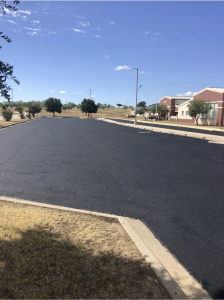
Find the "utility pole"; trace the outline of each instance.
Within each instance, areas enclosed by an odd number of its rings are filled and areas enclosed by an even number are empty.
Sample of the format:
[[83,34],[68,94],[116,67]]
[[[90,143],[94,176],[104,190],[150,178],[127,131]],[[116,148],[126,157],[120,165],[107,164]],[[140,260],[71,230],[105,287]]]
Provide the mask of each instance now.
[[137,69],[137,76],[136,91],[136,105],[135,114],[135,118],[134,125],[137,125],[136,113],[137,111],[137,97],[138,83],[138,68],[134,68],[136,71]]
[[157,89],[156,102],[156,116],[157,114],[157,103],[158,91],[158,87],[157,85]]
[[12,113],[13,111],[13,88],[12,91],[12,108],[11,106],[12,109]]

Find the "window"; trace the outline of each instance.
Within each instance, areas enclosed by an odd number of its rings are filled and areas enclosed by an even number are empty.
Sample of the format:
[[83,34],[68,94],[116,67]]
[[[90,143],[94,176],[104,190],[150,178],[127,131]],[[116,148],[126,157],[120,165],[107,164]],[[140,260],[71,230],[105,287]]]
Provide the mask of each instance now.
[[186,111],[186,116],[188,116],[188,111]]
[[184,115],[184,111],[182,111],[182,117]]

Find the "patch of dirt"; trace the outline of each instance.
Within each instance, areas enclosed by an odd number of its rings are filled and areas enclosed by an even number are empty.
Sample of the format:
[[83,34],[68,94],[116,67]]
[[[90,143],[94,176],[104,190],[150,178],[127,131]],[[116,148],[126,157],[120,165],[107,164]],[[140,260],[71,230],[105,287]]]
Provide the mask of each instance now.
[[7,299],[93,299],[171,299],[161,283],[149,265],[142,256],[117,219],[111,219],[104,217],[85,214],[4,201],[0,200],[0,299]]

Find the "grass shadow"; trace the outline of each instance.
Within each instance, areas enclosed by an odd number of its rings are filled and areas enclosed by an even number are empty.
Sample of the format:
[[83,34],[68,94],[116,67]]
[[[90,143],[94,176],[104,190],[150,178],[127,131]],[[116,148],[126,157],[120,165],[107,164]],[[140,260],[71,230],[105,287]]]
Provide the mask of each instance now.
[[[0,298],[3,299],[90,299],[118,299],[122,298],[137,299],[171,299],[160,282],[156,278],[154,273],[149,266],[142,265],[142,260],[131,260],[114,255],[113,251],[93,253],[92,249],[85,247],[80,243],[74,243],[67,237],[62,236],[61,232],[54,232],[53,228],[50,229],[36,224],[35,227],[27,230],[15,229],[20,238],[12,239],[0,240]],[[146,278],[149,278],[146,285]]]

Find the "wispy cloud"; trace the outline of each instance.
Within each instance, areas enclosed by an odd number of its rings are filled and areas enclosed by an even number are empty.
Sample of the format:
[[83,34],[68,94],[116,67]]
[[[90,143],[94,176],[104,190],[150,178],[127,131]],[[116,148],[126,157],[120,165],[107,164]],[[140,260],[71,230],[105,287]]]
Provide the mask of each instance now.
[[35,32],[28,32],[26,33],[32,36],[35,35],[38,35],[38,33],[34,31]]
[[98,26],[97,30],[101,30]]
[[110,24],[114,24],[113,20],[112,22],[111,20]]
[[82,16],[78,15],[74,15],[75,17],[80,18],[85,18]]
[[181,94],[177,94],[177,96],[192,96],[196,94],[196,92],[193,93],[189,91],[189,92]]
[[34,31],[39,31],[39,29],[33,28],[35,29],[31,28],[24,27],[24,29],[26,29]]
[[105,58],[109,58],[109,55],[104,55]]
[[51,30],[47,32],[50,34],[48,35],[55,34],[56,34],[56,32],[52,32]]
[[117,70],[129,69],[131,68],[125,65],[123,66],[118,66],[114,69]]
[[154,33],[154,35],[161,35],[163,33],[158,32],[160,33]]
[[17,24],[17,23],[11,20],[9,20],[7,21],[13,24]]
[[75,31],[76,32],[86,33],[86,31],[83,31],[78,29],[74,29],[70,28],[70,29]]
[[66,91],[60,91],[60,93],[66,93]]
[[54,90],[53,90],[50,92],[54,92]]
[[38,23],[39,23],[41,22],[37,20],[35,21],[36,20],[31,21],[35,24]]
[[91,24],[88,22],[77,22],[80,24],[85,27]]
[[182,86],[190,86],[190,84],[182,84]]
[[96,38],[100,38],[100,36],[96,35],[95,36]]
[[156,40],[156,38],[151,37],[152,40]]
[[24,90],[21,88],[19,88],[19,90]]
[[29,11],[25,11],[19,10],[18,13],[22,13],[26,14],[31,15],[31,12]]
[[145,32],[145,34],[148,34],[150,32]]
[[144,72],[146,71],[142,71],[138,73],[143,74],[146,73]]

